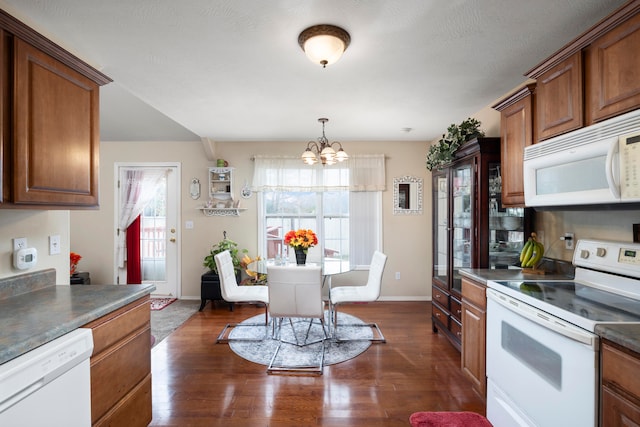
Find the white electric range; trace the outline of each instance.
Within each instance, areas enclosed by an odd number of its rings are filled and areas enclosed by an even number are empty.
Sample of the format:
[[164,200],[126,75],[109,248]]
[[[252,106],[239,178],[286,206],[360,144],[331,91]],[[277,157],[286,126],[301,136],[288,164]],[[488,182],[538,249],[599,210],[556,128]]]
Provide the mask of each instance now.
[[599,324],[640,324],[640,244],[592,240],[579,240],[574,251],[575,279],[569,280],[498,281],[487,281],[487,374],[488,382],[487,417],[496,426],[596,426],[598,422],[599,358],[599,340],[594,328]]

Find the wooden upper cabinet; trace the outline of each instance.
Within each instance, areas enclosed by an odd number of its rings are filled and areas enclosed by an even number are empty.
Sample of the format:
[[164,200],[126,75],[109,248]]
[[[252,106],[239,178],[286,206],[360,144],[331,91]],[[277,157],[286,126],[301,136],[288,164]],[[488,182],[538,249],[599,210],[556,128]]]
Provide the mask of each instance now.
[[523,170],[524,148],[532,144],[534,140],[533,115],[534,101],[534,92],[535,85],[527,85],[492,107],[501,112],[501,162],[502,184],[502,206],[519,207],[524,206],[524,189]]
[[99,87],[96,83],[25,42],[16,38],[14,48],[15,84],[14,102],[15,110],[14,127],[13,202],[17,204],[46,204],[88,206],[98,206]]
[[586,71],[587,115],[587,125],[603,120],[640,107],[640,14],[637,14],[592,42],[585,50]]
[[567,59],[538,76],[531,76],[537,79],[536,84],[536,112],[537,134],[538,140],[543,140],[584,126],[583,101],[583,83],[582,52],[577,52]]
[[0,9],[0,83],[2,90],[0,101],[0,128],[2,163],[2,193],[1,208],[70,209],[98,207],[99,169],[99,86],[110,83],[111,79]]

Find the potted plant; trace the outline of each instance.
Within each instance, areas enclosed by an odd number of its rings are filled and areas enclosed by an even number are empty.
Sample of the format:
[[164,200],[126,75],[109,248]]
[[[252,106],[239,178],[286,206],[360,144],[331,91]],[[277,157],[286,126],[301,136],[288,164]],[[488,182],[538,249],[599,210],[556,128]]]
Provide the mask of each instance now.
[[213,246],[210,252],[204,259],[203,265],[209,268],[213,273],[218,274],[217,267],[214,256],[220,253],[229,250],[236,274],[237,274],[241,271],[241,261],[240,254],[245,254],[249,251],[245,249],[239,249],[237,243],[226,238],[226,231],[223,232],[223,240],[213,245]]
[[[204,307],[207,300],[223,300],[220,288],[220,283],[217,266],[214,257],[219,253],[229,250],[238,282],[240,282],[241,260],[241,254],[246,254],[248,250],[239,248],[237,242],[228,239],[224,230],[222,240],[213,246],[208,255],[204,257],[203,265],[210,270],[201,276],[201,301],[200,312]],[[230,310],[233,310],[233,303],[230,303]]]
[[453,161],[455,151],[465,142],[477,137],[484,137],[484,132],[479,129],[481,122],[472,118],[468,118],[459,125],[451,124],[447,129],[447,134],[444,134],[437,144],[430,146],[426,158],[426,166],[428,170],[438,169],[443,165]]

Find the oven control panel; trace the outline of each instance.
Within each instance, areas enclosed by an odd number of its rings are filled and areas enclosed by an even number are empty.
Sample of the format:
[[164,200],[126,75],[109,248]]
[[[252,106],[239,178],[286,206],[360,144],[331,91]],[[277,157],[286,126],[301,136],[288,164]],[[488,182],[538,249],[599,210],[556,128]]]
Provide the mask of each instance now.
[[621,263],[633,265],[640,267],[640,250],[635,249],[631,249],[621,248],[619,254],[619,262]]
[[573,258],[573,264],[577,267],[582,267],[640,278],[640,244],[636,243],[621,242],[594,240],[578,240]]

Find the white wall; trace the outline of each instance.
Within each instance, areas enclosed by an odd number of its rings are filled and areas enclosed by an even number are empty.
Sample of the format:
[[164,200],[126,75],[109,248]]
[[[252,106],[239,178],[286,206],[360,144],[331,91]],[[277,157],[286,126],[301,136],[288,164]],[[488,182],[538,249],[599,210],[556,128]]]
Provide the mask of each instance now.
[[[0,209],[0,260],[0,277],[9,277],[25,273],[51,268],[56,268],[56,284],[69,284],[69,210],[52,211]],[[18,270],[13,267],[13,241],[14,237],[26,237],[28,246],[36,249],[38,253],[38,258],[36,266],[28,270]],[[61,253],[57,255],[49,255],[49,243],[47,237],[51,235],[59,235],[61,239]]]
[[[92,283],[112,283],[114,256],[114,162],[180,162],[182,170],[181,233],[182,270],[181,281],[183,298],[200,298],[200,277],[206,270],[201,263],[213,244],[221,240],[224,231],[243,248],[247,248],[251,255],[257,255],[257,224],[255,195],[248,199],[241,199],[242,207],[248,208],[238,217],[206,217],[197,209],[206,200],[208,167],[215,166],[215,161],[208,161],[201,142],[106,142],[101,144],[100,167],[100,211],[71,211],[73,250],[83,255],[81,270],[90,271]],[[429,299],[431,294],[430,284],[431,266],[430,248],[431,244],[430,177],[424,165],[427,144],[414,142],[342,142],[347,153],[383,153],[387,155],[386,170],[387,191],[383,193],[383,249],[389,256],[383,280],[383,299]],[[289,142],[215,142],[216,157],[224,158],[234,168],[234,191],[237,199],[245,179],[251,184],[253,173],[252,156],[258,154],[299,155],[306,144]],[[392,215],[393,189],[393,177],[413,175],[424,179],[423,215],[409,216],[396,216]],[[198,178],[202,184],[203,198],[194,201],[190,198],[188,190],[191,178]],[[366,272],[353,272],[350,276],[334,279],[334,285],[346,280],[366,281]],[[184,229],[185,221],[193,221],[194,229]],[[400,280],[395,280],[395,272],[400,272]]]

